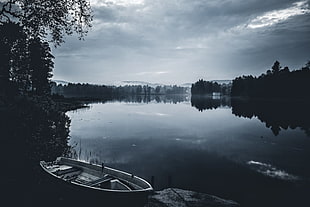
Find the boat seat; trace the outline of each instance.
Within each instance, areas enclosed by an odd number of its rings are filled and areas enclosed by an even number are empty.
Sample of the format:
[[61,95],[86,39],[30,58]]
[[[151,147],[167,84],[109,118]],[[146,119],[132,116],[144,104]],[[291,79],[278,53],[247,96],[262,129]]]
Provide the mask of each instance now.
[[103,183],[111,181],[113,178],[109,176],[105,176],[100,178],[99,179],[90,181],[86,183],[83,184],[91,187],[102,183]]
[[80,169],[75,167],[71,167],[63,170],[58,170],[54,172],[55,175],[60,176],[70,173],[76,172],[82,170]]

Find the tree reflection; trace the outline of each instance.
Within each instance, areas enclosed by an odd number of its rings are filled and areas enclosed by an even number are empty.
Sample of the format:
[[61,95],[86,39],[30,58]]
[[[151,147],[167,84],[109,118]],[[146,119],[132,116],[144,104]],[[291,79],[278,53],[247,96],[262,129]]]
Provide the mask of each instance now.
[[175,96],[174,94],[168,95],[133,95],[129,94],[127,95],[120,96],[114,97],[110,97],[90,98],[78,98],[74,97],[73,99],[75,98],[78,100],[84,100],[86,104],[87,103],[97,103],[116,102],[135,103],[146,103],[146,104],[151,102],[162,103],[171,103],[175,104],[183,102],[188,101],[188,95],[184,94],[180,95],[176,94]]
[[248,118],[251,119],[255,117],[266,124],[266,127],[271,129],[274,135],[278,135],[281,130],[294,129],[299,127],[301,129],[310,137],[310,107],[309,109],[310,101],[286,100],[275,100],[271,101],[265,100],[259,100],[241,99],[225,97],[199,96],[191,96],[191,105],[196,108],[200,111],[216,109],[220,107],[232,107],[232,112],[235,116]]
[[295,100],[287,101],[281,101],[277,100],[271,101],[256,100],[242,99],[232,99],[231,103],[232,105],[232,113],[237,116],[242,117],[250,118],[257,117],[258,119],[266,124],[266,127],[271,129],[274,135],[278,135],[282,128],[285,130],[289,128],[294,129],[298,127],[302,129],[309,137],[310,135],[310,114],[309,101],[299,101]]
[[200,111],[209,110],[215,109],[221,107],[230,107],[230,98],[225,96],[224,97],[218,96],[203,96],[195,95],[191,97],[191,105],[196,108]]
[[[6,150],[9,156],[18,159],[24,159],[28,162],[35,162],[36,164],[41,160],[52,160],[61,155],[69,150],[68,145],[68,140],[70,120],[65,114],[54,109],[41,104],[40,106],[33,101],[22,99],[15,105],[1,112],[1,132],[4,136],[4,140],[7,147]],[[14,150],[21,148],[21,151]],[[49,102],[47,98],[45,102]]]
[[[39,160],[54,160],[59,156],[63,155],[69,152],[70,148],[68,144],[69,130],[70,121],[64,112],[57,111],[55,106],[47,97],[44,101],[40,97],[40,105],[35,96],[31,98],[21,98],[10,106],[0,107],[0,127],[2,146],[1,154],[2,164],[6,170],[2,171],[5,178],[3,185],[9,200],[16,196],[20,197],[22,196],[32,204],[32,202],[39,202],[40,192],[42,189],[39,184],[44,179],[44,175],[39,167]],[[14,200],[23,203],[25,200]]]

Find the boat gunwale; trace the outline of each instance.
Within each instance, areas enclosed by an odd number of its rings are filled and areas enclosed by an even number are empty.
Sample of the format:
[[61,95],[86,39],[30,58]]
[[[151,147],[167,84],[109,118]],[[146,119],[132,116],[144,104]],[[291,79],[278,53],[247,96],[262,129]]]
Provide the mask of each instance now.
[[[79,186],[83,187],[84,188],[103,191],[104,192],[111,192],[128,194],[129,193],[144,193],[153,191],[153,189],[151,185],[145,180],[144,179],[137,176],[133,176],[137,179],[141,181],[146,184],[147,184],[148,188],[130,190],[117,190],[101,188],[90,186],[70,181],[67,181],[49,171],[44,165],[45,163],[49,163],[48,162],[42,161],[40,161],[40,165],[43,170],[44,168],[44,171],[56,178],[64,182]],[[127,175],[127,176],[131,176],[132,175],[128,173],[120,170],[104,166],[106,169]],[[89,165],[94,165],[100,167],[100,165],[88,163],[88,162],[81,160],[76,160],[68,158],[63,157],[59,157],[66,159],[79,162],[82,162]]]

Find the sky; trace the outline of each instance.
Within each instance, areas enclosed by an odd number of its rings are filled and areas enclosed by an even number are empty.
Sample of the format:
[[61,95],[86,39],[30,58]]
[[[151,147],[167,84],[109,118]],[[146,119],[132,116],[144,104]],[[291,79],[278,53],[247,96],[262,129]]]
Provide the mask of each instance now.
[[55,58],[54,80],[112,85],[124,81],[144,81],[153,83],[172,84],[195,83],[198,79],[211,80],[231,80],[238,76],[245,75],[253,75],[257,76],[267,71],[277,59],[283,66],[287,66],[292,70],[301,68],[310,58],[310,0],[191,0],[90,0],[94,17],[93,26],[84,41],[80,41],[75,35],[67,37],[64,44],[52,50]]

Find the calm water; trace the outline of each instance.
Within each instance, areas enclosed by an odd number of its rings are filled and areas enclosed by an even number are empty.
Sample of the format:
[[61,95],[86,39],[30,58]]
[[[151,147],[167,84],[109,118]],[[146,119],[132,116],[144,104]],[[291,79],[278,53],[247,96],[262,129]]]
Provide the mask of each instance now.
[[67,113],[71,119],[70,145],[74,147],[77,155],[80,159],[99,163],[103,162],[110,166],[134,173],[150,181],[153,175],[155,179],[154,188],[160,189],[172,186],[211,194],[234,200],[245,206],[281,206],[288,205],[307,206],[305,197],[309,188],[310,172],[310,141],[308,124],[303,122],[301,124],[289,123],[285,126],[286,122],[292,120],[300,123],[294,118],[281,116],[282,124],[277,125],[280,131],[269,125],[276,120],[264,120],[264,112],[256,113],[256,116],[242,115],[235,112],[238,108],[219,100],[209,100],[196,104],[188,100],[176,103],[168,103],[153,101],[146,103],[111,102],[90,104],[90,108],[73,111]]

